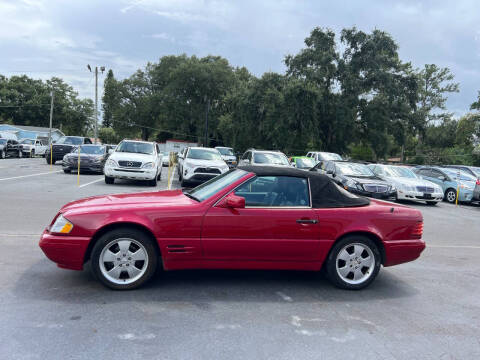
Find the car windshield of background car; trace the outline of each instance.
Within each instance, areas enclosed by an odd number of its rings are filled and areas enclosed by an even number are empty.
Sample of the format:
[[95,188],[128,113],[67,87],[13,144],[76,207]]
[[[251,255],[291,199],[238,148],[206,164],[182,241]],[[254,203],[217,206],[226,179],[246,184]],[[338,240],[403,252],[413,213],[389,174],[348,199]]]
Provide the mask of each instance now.
[[473,182],[477,180],[476,179],[475,177],[464,172],[460,170],[456,171],[452,171],[451,169],[442,169],[448,176],[455,180],[458,178],[462,181],[469,181]]
[[202,149],[190,149],[187,156],[188,159],[205,160],[222,160],[219,152],[218,151]]
[[392,177],[413,178],[417,178],[417,176],[409,169],[401,167],[393,166],[386,166],[383,168],[388,177]]
[[[80,146],[80,152],[84,154],[100,155],[104,154],[105,150],[105,148],[106,147],[98,145],[100,146]],[[77,149],[79,148],[76,148],[76,149],[71,152],[73,153],[77,153]]]
[[233,150],[230,148],[217,148],[217,149],[220,153],[221,155],[228,156],[234,156]]
[[315,166],[315,164],[311,158],[297,158],[296,161],[297,168],[305,169],[306,168],[311,168]]
[[79,137],[62,137],[55,143],[57,144],[76,145],[80,145],[83,143],[83,139]]
[[283,165],[289,165],[288,159],[283,155],[282,154],[270,153],[255,153],[254,156],[254,162],[258,164],[264,164]]
[[149,155],[153,153],[153,144],[149,143],[133,142],[122,142],[115,151],[117,152],[137,153],[144,154],[149,154]]
[[374,177],[375,176],[373,172],[365,165],[361,164],[349,163],[336,163],[337,168],[340,170],[341,174],[348,176],[372,177]]

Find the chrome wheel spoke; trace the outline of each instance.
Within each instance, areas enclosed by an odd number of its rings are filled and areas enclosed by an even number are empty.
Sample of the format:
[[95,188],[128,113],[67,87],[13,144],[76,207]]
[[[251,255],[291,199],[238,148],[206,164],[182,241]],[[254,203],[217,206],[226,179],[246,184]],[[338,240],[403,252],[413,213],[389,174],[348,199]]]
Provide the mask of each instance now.
[[346,262],[350,259],[351,255],[345,250],[347,249],[343,249],[339,254],[337,258],[338,259],[342,260]]
[[354,270],[354,276],[353,280],[355,281],[359,280],[363,277],[365,276],[362,272],[360,267]]
[[122,241],[118,241],[118,243],[117,243],[119,247],[121,252],[124,254],[126,254],[129,250],[129,246],[130,248],[131,241],[127,240],[120,240]]
[[369,255],[368,257],[364,258],[362,258],[361,266],[366,267],[370,268],[372,266],[373,262],[373,257]]
[[127,272],[129,276],[130,280],[131,279],[137,276],[141,271],[141,269],[139,269],[134,266],[130,266],[128,267],[127,268]]
[[356,257],[361,257],[363,252],[364,252],[365,248],[363,246],[359,245],[354,245],[354,253]]
[[120,277],[121,271],[122,273],[122,268],[117,265],[118,266],[113,267],[111,270],[107,271],[107,274],[113,278],[118,280]]
[[146,256],[143,250],[141,249],[139,249],[135,252],[130,254],[129,256],[131,257],[132,261],[145,261],[146,257]]
[[103,261],[106,262],[115,262],[118,256],[109,249],[104,253],[103,257]]
[[338,270],[343,277],[347,277],[351,271],[351,267],[350,269],[348,265],[343,266],[345,267],[338,268]]

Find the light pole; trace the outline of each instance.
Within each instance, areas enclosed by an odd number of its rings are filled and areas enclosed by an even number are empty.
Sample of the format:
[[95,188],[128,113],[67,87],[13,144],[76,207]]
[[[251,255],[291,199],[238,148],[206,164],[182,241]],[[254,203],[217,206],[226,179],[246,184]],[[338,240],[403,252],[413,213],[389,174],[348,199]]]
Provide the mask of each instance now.
[[[98,105],[97,107],[98,101],[98,67],[96,66],[94,71],[95,75],[95,104],[94,115],[95,119],[94,128],[94,142],[96,145],[97,141],[97,134],[98,114]],[[105,71],[105,67],[101,65],[100,70],[102,73]],[[90,72],[92,72],[91,66],[87,63],[87,67]]]

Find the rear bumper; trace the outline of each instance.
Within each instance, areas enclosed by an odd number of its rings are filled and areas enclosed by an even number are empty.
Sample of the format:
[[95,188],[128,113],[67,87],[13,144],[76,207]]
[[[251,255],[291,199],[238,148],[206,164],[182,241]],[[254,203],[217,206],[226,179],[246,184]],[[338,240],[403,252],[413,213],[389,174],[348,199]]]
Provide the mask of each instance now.
[[397,240],[388,242],[384,242],[385,250],[385,259],[384,266],[391,266],[403,263],[412,261],[418,258],[425,248],[426,247],[425,242],[421,239],[417,239],[415,240]]
[[39,244],[40,247],[46,256],[52,261],[57,263],[57,267],[74,270],[82,270],[83,266],[84,258],[90,239],[89,237],[79,237],[67,236],[53,235],[45,230],[41,237]]

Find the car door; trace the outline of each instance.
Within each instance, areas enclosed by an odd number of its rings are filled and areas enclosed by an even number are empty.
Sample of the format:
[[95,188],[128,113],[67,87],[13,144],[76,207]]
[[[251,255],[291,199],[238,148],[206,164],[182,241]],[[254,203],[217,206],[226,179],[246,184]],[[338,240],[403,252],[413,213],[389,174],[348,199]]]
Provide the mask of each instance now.
[[240,160],[239,165],[243,166],[246,165],[250,165],[251,159],[251,151],[246,151],[243,155],[241,159]]
[[313,261],[318,260],[320,243],[319,238],[319,227],[317,215],[311,207],[308,179],[297,177],[272,176],[267,177],[263,176],[254,178],[236,188],[234,193],[245,198],[247,207],[232,209],[215,205],[209,209],[205,216],[202,233],[202,242],[205,260],[276,261]]

